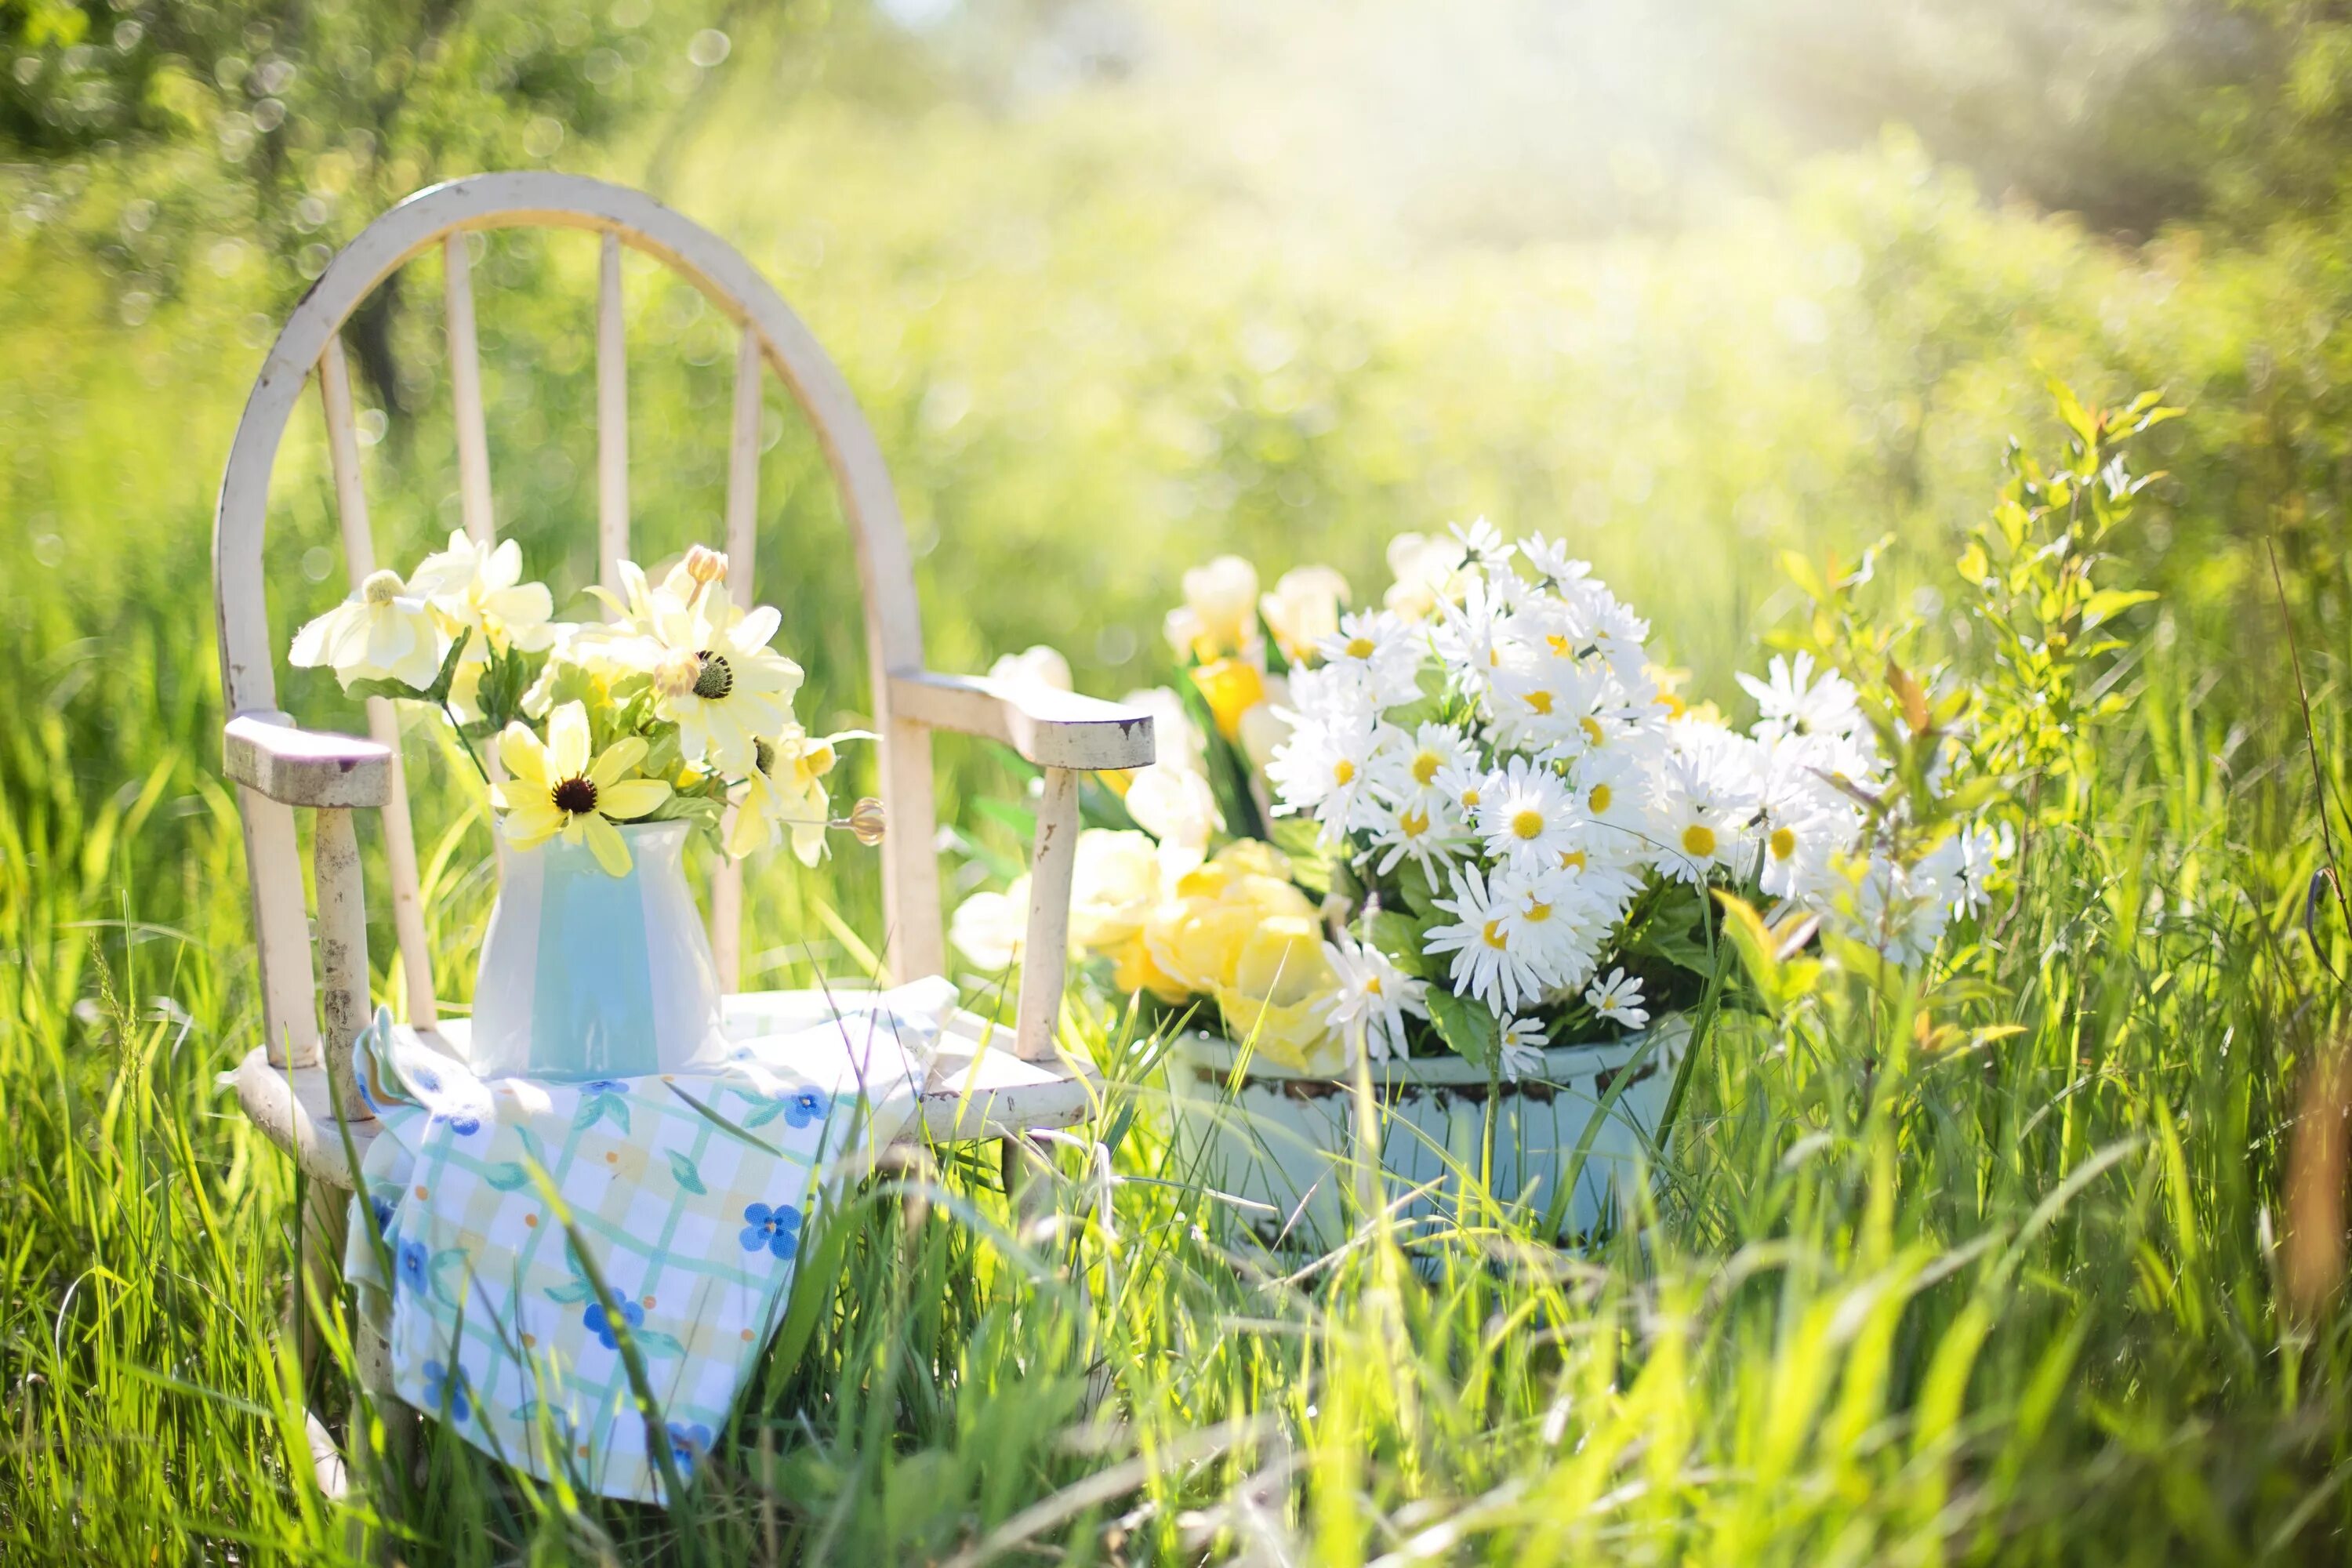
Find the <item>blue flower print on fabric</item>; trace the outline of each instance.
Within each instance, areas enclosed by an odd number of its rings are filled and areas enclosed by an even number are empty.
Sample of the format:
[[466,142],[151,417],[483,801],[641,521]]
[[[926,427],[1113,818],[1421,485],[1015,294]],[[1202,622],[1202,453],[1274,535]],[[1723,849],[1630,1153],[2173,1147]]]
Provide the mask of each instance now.
[[421,1241],[409,1240],[401,1243],[397,1256],[397,1283],[413,1291],[424,1292],[429,1285],[429,1258],[427,1249]]
[[396,1205],[390,1199],[372,1193],[369,1199],[370,1210],[378,1234],[390,1240]]
[[[591,1303],[583,1313],[583,1326],[596,1336],[605,1348],[618,1350],[618,1331],[601,1303]],[[643,1309],[633,1301],[618,1302],[620,1318],[628,1329],[633,1331],[641,1327],[644,1321]]]
[[804,1128],[814,1121],[822,1122],[831,1108],[828,1097],[815,1089],[804,1087],[789,1091],[783,1098],[783,1117],[788,1126],[796,1129]]
[[439,1093],[442,1085],[438,1076],[429,1068],[419,1067],[412,1069],[411,1076],[415,1087],[425,1093]]
[[582,1086],[583,1095],[625,1094],[628,1089],[627,1082],[605,1078],[587,1082]]
[[682,1473],[690,1475],[698,1460],[710,1451],[713,1435],[709,1426],[699,1423],[685,1424],[671,1422],[667,1426],[674,1459]]
[[455,1135],[461,1138],[472,1136],[480,1130],[481,1124],[479,1118],[471,1112],[463,1110],[437,1113],[431,1119],[433,1122],[446,1124]]
[[428,1359],[423,1366],[425,1404],[428,1408],[436,1412],[443,1407],[445,1394],[449,1416],[461,1425],[469,1420],[472,1409],[468,1379],[462,1366],[453,1372],[437,1360]]
[[746,1225],[740,1237],[740,1244],[746,1252],[768,1251],[778,1259],[792,1259],[796,1254],[803,1216],[799,1208],[789,1205],[772,1205],[755,1202],[743,1210]]

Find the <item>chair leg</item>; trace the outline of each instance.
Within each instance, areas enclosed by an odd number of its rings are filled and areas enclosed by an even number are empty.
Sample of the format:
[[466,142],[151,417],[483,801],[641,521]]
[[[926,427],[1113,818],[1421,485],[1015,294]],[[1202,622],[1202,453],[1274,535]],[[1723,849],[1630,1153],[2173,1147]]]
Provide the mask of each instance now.
[[297,1273],[289,1281],[284,1327],[295,1349],[306,1388],[316,1373],[319,1346],[312,1313],[307,1303],[340,1290],[350,1194],[345,1190],[322,1183],[308,1183],[296,1240]]

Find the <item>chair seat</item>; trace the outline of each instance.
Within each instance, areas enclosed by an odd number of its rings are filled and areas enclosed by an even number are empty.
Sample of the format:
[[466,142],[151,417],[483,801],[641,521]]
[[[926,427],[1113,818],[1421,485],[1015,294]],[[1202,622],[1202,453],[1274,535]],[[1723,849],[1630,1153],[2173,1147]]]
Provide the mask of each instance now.
[[[1076,1124],[1087,1117],[1099,1097],[1099,1080],[1056,1061],[1027,1062],[1012,1054],[1012,1030],[961,1010],[951,1015],[941,1033],[922,1098],[922,1116],[901,1138],[941,1142],[987,1141]],[[338,1124],[324,1066],[287,1068],[269,1064],[265,1047],[255,1047],[233,1071],[235,1088],[246,1113],[273,1143],[293,1153],[308,1176],[347,1190],[355,1184],[345,1145],[362,1160],[382,1127],[375,1120]],[[831,991],[771,991],[730,995],[722,1001],[722,1028],[736,1039],[816,1026],[833,1016],[836,1005],[864,993],[843,988]],[[450,1018],[423,1037],[437,1048],[463,1060],[469,1021]]]

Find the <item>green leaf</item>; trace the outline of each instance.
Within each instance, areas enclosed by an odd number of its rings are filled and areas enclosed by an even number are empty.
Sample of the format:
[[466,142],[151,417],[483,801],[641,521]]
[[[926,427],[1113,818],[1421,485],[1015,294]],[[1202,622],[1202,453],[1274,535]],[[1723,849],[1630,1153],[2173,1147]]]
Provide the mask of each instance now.
[[2159,595],[2152,591],[2133,591],[2105,589],[2093,594],[2082,610],[2082,626],[2086,631],[2098,626],[2131,606],[2156,600]]
[[1427,919],[1391,910],[1383,909],[1371,919],[1370,936],[1374,945],[1408,974],[1429,978],[1428,961],[1424,958],[1423,946],[1428,922]]
[[1278,817],[1270,824],[1268,841],[1289,859],[1292,881],[1318,897],[1330,891],[1333,868],[1328,851],[1320,841],[1318,826],[1309,818]]
[[544,1294],[551,1300],[560,1304],[573,1305],[583,1303],[593,1296],[593,1287],[583,1277],[562,1286],[545,1288]]
[[1433,892],[1425,871],[1418,861],[1407,858],[1401,865],[1396,878],[1401,898],[1409,910],[1424,920],[1432,919],[1436,912],[1433,901]]
[[1458,995],[1440,987],[1433,987],[1425,995],[1432,1021],[1444,1039],[1456,1054],[1482,1068],[1491,1070],[1496,1058],[1499,1041],[1499,1022],[1483,1003]]
[[688,1192],[698,1195],[707,1194],[708,1189],[700,1177],[695,1163],[681,1151],[667,1151],[667,1159],[675,1179],[679,1186]]
[[684,1348],[678,1340],[666,1332],[640,1328],[631,1330],[631,1337],[642,1353],[677,1356],[683,1355]]

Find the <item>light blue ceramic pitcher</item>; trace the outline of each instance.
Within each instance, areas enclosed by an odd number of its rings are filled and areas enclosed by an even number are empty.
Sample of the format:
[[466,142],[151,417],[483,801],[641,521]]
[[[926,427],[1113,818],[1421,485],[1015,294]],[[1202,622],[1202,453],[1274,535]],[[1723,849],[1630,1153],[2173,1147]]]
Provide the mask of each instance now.
[[631,854],[631,870],[620,878],[607,874],[586,846],[553,839],[526,850],[501,846],[501,885],[483,945],[467,1053],[474,1070],[484,1078],[516,1076],[559,1079],[629,1077],[667,1071],[716,1060],[725,1054],[715,963],[683,868],[688,823],[669,821],[620,826]]

